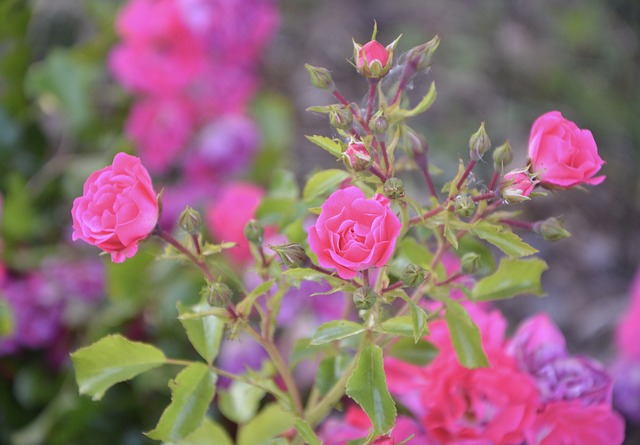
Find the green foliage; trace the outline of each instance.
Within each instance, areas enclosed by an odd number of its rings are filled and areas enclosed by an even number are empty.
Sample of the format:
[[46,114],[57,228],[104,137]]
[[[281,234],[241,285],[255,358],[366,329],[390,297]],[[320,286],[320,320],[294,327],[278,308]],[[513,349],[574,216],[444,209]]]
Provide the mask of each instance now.
[[472,226],[471,230],[473,234],[497,247],[507,255],[514,257],[519,257],[532,255],[538,252],[538,250],[527,244],[517,235],[505,229],[503,226],[483,221]]
[[399,338],[389,349],[389,355],[411,364],[419,366],[424,366],[431,362],[438,354],[439,352],[438,348],[431,343],[423,339],[421,339],[416,342],[411,339],[405,338]]
[[205,418],[202,425],[186,437],[177,441],[167,443],[167,445],[233,445],[233,441],[223,427],[209,419]]
[[138,342],[133,342],[119,335],[110,335],[89,346],[82,348],[71,354],[72,359],[76,373],[76,380],[81,393],[89,395],[95,400],[100,400],[107,389],[117,383],[127,381],[140,374],[162,365],[167,361],[163,352],[153,346]]
[[172,392],[172,402],[164,411],[155,429],[145,434],[153,439],[167,441],[175,441],[183,439],[195,431],[203,423],[206,412],[214,396],[217,377],[206,365],[199,363],[193,363],[181,371],[169,385]]
[[316,136],[306,136],[307,139],[316,145],[325,150],[335,157],[339,159],[342,155],[343,148],[341,143],[339,141],[322,136],[314,135]]
[[9,305],[2,301],[0,301],[0,337],[10,335],[13,331],[13,325],[14,327],[13,318]]
[[322,196],[336,189],[341,182],[350,177],[348,173],[343,170],[333,169],[319,171],[312,175],[308,180],[304,188],[303,195],[303,199],[305,203],[310,203],[317,198]]
[[[179,319],[184,328],[191,343],[199,354],[208,364],[212,364],[218,354],[223,335],[225,324],[224,320],[212,315],[194,319]],[[209,304],[199,304],[186,309],[183,304],[179,302],[178,307],[179,317],[186,313],[196,313],[201,312],[210,308]]]
[[479,329],[462,305],[450,299],[446,304],[445,318],[451,339],[453,345],[458,359],[463,366],[469,368],[488,367],[489,363],[482,346],[481,337]]
[[365,328],[361,325],[354,322],[343,320],[335,320],[322,324],[312,336],[310,344],[313,345],[318,345],[342,339],[359,334],[365,331]]
[[492,275],[488,276],[477,282],[472,291],[472,299],[480,301],[487,301],[511,298],[517,295],[524,294],[528,294],[540,296],[545,294],[541,284],[541,274],[549,268],[544,261],[536,258],[526,260],[507,258],[503,258],[500,262],[497,270]]
[[388,391],[383,364],[383,353],[381,348],[375,345],[369,344],[359,354],[357,365],[346,386],[346,394],[361,406],[372,422],[375,435],[382,435],[391,429],[395,423],[397,413],[394,401]]
[[311,445],[322,445],[319,439],[311,427],[303,420],[297,417],[294,421],[294,426],[306,444]]
[[240,424],[248,422],[258,411],[260,402],[265,395],[265,391],[258,387],[245,382],[244,381],[232,381],[227,391],[218,391],[218,407],[224,416],[230,420]]
[[277,404],[270,404],[265,407],[250,421],[245,424],[240,426],[238,430],[237,445],[274,445],[273,441],[275,437],[292,427],[294,420],[290,413],[284,410]]

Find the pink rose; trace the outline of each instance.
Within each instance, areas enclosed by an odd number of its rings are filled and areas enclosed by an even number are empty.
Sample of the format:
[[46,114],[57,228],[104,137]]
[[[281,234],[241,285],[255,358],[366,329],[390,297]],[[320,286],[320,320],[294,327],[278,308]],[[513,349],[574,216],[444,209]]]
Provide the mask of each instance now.
[[156,226],[159,210],[157,200],[149,174],[138,158],[124,153],[118,153],[114,159],[113,164],[91,174],[85,182],[82,196],[75,199],[72,207],[73,229],[72,240],[81,239],[111,254],[112,261],[119,263],[135,255],[138,249],[138,242],[148,237]]
[[328,197],[316,222],[309,230],[308,239],[311,250],[317,255],[320,266],[336,268],[339,276],[345,279],[352,279],[358,271],[385,265],[393,253],[396,241],[402,226],[399,219],[391,210],[388,199],[378,193],[373,199],[368,199],[360,189],[352,186],[335,192]]
[[518,326],[508,345],[507,349],[510,355],[514,357],[520,369],[529,373],[534,373],[547,364],[559,358],[567,357],[568,353],[564,336],[548,315],[544,313],[540,313],[525,320]]
[[502,198],[509,203],[516,203],[531,199],[529,197],[539,180],[532,180],[525,170],[514,170],[505,174],[503,178],[501,179],[499,187]]
[[375,40],[372,40],[362,46],[355,44],[355,52],[356,66],[359,73],[368,78],[378,78],[382,77],[388,73],[390,69],[392,56],[392,46],[386,47]]
[[543,185],[553,186],[561,188],[569,188],[583,183],[597,185],[604,181],[605,176],[594,176],[605,162],[599,157],[596,144],[591,131],[578,128],[576,124],[566,119],[557,111],[552,111],[541,116],[533,123],[529,141],[529,155],[531,162],[531,169]]
[[527,445],[621,445],[624,440],[624,420],[607,405],[599,405],[585,406],[579,401],[561,401],[548,404],[541,410],[532,426],[527,432]]
[[426,413],[422,419],[426,431],[442,445],[464,444],[520,445],[524,439],[525,433],[534,420],[539,400],[534,381],[527,375],[518,371],[510,359],[496,351],[490,356],[491,368],[468,369],[463,367],[452,352],[442,353],[425,369],[425,383],[420,390]]

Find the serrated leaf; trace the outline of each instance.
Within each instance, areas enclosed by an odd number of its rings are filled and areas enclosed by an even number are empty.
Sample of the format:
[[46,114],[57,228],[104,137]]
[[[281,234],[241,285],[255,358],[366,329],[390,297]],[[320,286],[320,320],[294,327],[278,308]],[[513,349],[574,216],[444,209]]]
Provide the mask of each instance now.
[[226,431],[221,426],[206,417],[202,425],[184,439],[174,442],[166,443],[172,445],[209,445],[213,444],[218,445],[233,445],[233,442]]
[[446,239],[456,251],[458,248],[458,240],[456,235],[456,231],[454,227],[454,223],[457,219],[453,213],[449,211],[444,211],[444,235]]
[[502,226],[485,222],[480,222],[470,227],[473,234],[497,247],[507,255],[513,257],[519,257],[533,255],[539,251],[526,243],[516,234],[507,230]]
[[217,377],[207,366],[201,363],[193,363],[184,369],[169,383],[172,393],[172,401],[164,411],[155,429],[145,434],[149,437],[156,440],[171,441],[181,440],[195,431],[203,423],[206,412],[214,396]]
[[187,319],[189,318],[181,319],[180,317],[188,313],[197,313],[209,310],[211,306],[204,304],[199,304],[189,308],[185,308],[180,301],[177,305],[180,321],[187,334],[189,340],[197,352],[208,364],[212,364],[218,354],[224,330],[225,323],[223,319],[210,315],[199,318]]
[[117,383],[129,380],[144,372],[166,363],[166,358],[163,352],[153,346],[143,343],[131,341],[120,335],[110,335],[87,347],[82,348],[71,354],[72,359],[76,373],[76,379],[80,392],[91,396],[93,400],[101,399],[106,390]]
[[346,394],[357,403],[365,412],[371,421],[374,428],[375,435],[382,435],[391,429],[395,423],[397,411],[393,400],[388,390],[383,364],[383,353],[381,348],[376,345],[368,344],[360,353],[356,367],[347,382],[346,389]]
[[247,422],[254,417],[259,407],[260,402],[265,394],[265,390],[241,381],[233,381],[228,390],[219,392],[217,405],[224,416],[236,423],[242,424]]
[[484,301],[504,299],[510,298],[520,294],[528,294],[540,296],[545,294],[541,284],[541,277],[543,272],[548,269],[547,264],[542,260],[536,258],[527,260],[508,258],[502,258],[497,270],[491,275],[484,278],[477,282],[472,291],[472,298],[475,300]]
[[409,305],[410,310],[410,314],[411,324],[413,331],[414,342],[418,342],[421,337],[428,333],[427,320],[427,316],[425,311],[419,306],[403,291],[402,291],[397,294],[401,298]]
[[302,338],[297,340],[293,348],[290,358],[290,363],[294,365],[303,360],[309,358],[311,358],[324,351],[331,346],[326,344],[320,345],[311,345],[311,338]]
[[326,170],[322,170],[312,175],[308,180],[304,188],[303,195],[303,200],[307,203],[311,202],[314,199],[323,195],[331,190],[336,189],[341,182],[350,177],[350,176],[346,171],[337,169],[330,169]]
[[244,425],[240,426],[237,438],[237,445],[272,445],[275,437],[290,429],[293,424],[293,416],[277,404],[272,404],[267,406],[252,419]]
[[421,338],[417,343],[408,338],[401,338],[391,345],[388,354],[405,362],[419,366],[424,366],[431,362],[439,353],[439,349],[431,343]]
[[365,328],[361,325],[354,322],[343,320],[335,320],[322,324],[316,331],[312,337],[310,344],[313,345],[318,345],[356,335],[365,331]]
[[446,304],[445,318],[449,331],[451,340],[460,363],[467,368],[487,367],[489,363],[483,348],[479,329],[462,305],[450,299]]
[[310,445],[322,445],[319,439],[313,430],[308,423],[303,420],[299,418],[294,418],[294,426],[304,441],[305,444]]
[[377,331],[388,334],[399,336],[403,336],[412,337],[414,334],[414,330],[411,316],[402,316],[396,317],[386,320],[379,325]]
[[437,93],[435,85],[435,82],[432,82],[429,90],[427,94],[423,98],[413,109],[409,110],[407,116],[410,117],[425,112],[435,101],[437,97]]
[[313,136],[306,136],[307,139],[316,145],[325,150],[334,156],[340,158],[342,154],[342,144],[338,141],[329,138],[324,136],[315,135]]

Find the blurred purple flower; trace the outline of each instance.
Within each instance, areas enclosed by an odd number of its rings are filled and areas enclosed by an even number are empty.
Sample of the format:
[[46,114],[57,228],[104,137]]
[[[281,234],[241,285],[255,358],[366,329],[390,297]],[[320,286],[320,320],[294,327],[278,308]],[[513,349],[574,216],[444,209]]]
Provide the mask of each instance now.
[[[223,370],[235,374],[242,374],[246,372],[247,368],[254,370],[260,370],[262,366],[262,362],[268,359],[268,355],[261,346],[246,333],[241,332],[236,339],[222,342],[220,352],[217,358],[216,365]],[[230,379],[221,375],[217,383],[223,388],[227,388],[230,383]]]
[[615,362],[611,368],[611,372],[614,378],[613,401],[613,406],[634,423],[640,424],[640,360],[627,359],[623,358]]

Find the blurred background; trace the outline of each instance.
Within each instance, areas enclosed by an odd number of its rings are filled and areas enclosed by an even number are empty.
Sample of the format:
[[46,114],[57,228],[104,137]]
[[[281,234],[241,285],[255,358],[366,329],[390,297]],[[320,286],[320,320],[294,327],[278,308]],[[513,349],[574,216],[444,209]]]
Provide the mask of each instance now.
[[[439,94],[434,107],[411,124],[429,140],[432,163],[446,173],[434,179],[439,186],[468,154],[468,138],[483,121],[495,146],[508,139],[515,153],[514,167],[525,164],[530,125],[539,115],[554,109],[594,134],[608,179],[599,187],[550,194],[522,207],[523,219],[533,221],[561,215],[574,237],[552,244],[524,233],[526,240],[539,249],[550,267],[542,279],[548,298],[523,297],[501,304],[512,324],[537,311],[548,311],[567,336],[570,352],[591,355],[608,364],[616,356],[613,334],[618,319],[627,309],[631,280],[640,263],[640,5],[634,0],[453,1],[449,0],[280,0],[211,0],[221,26],[205,85],[213,86],[205,105],[184,115],[179,106],[164,105],[162,126],[141,104],[167,99],[134,82],[113,63],[112,50],[128,38],[126,23],[116,32],[115,17],[125,2],[101,0],[0,0],[0,194],[2,198],[2,292],[22,328],[0,344],[0,443],[31,444],[142,444],[168,397],[153,390],[166,384],[168,374],[116,387],[99,404],[78,396],[66,354],[109,331],[120,330],[135,338],[154,338],[168,351],[182,351],[185,346],[175,319],[175,303],[181,296],[199,293],[197,284],[172,279],[173,267],[145,252],[121,266],[111,264],[93,249],[70,243],[70,207],[90,172],[110,163],[116,152],[125,150],[148,157],[144,147],[163,141],[174,141],[151,174],[165,189],[165,219],[169,226],[187,202],[195,202],[204,212],[230,184],[245,180],[267,188],[277,168],[291,169],[300,184],[312,170],[335,165],[331,157],[308,142],[304,135],[334,136],[326,117],[304,111],[311,106],[332,103],[332,96],[311,86],[304,63],[329,68],[340,91],[351,101],[362,102],[367,88],[348,61],[353,56],[352,40],[366,44],[377,20],[379,42],[388,44],[401,34],[397,55],[438,35],[442,39],[430,70],[416,79],[410,93],[418,100],[434,80]],[[493,170],[490,159],[475,170],[477,181],[488,181]],[[639,443],[638,430],[629,423],[627,444]],[[215,149],[221,145],[234,147],[221,154]],[[0,328],[8,316],[0,310]],[[152,286],[140,288],[146,278]]]

